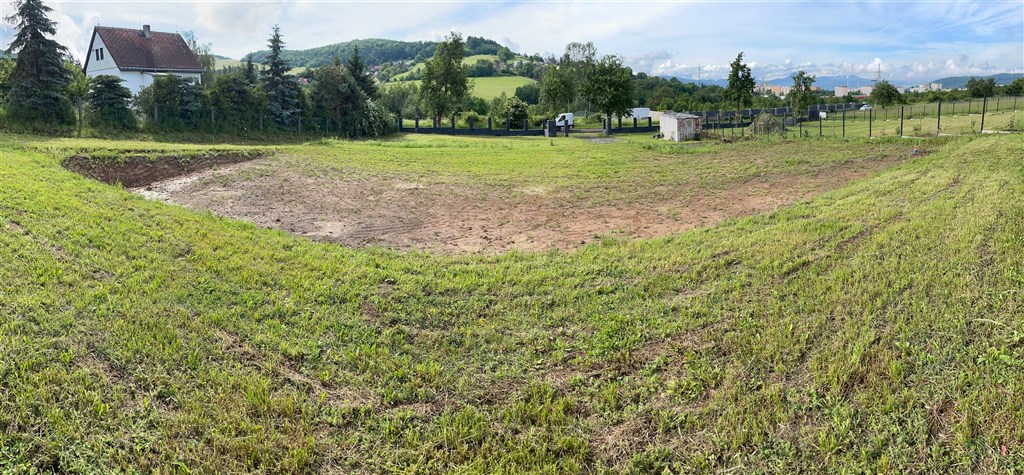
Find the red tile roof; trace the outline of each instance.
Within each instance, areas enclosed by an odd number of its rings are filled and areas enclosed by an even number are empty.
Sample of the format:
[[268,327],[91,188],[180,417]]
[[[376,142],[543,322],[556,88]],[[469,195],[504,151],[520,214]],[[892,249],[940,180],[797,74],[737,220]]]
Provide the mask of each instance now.
[[142,30],[107,27],[95,27],[95,33],[99,34],[109,54],[121,70],[177,72],[203,72],[203,67],[180,34],[151,31],[149,38],[144,36]]

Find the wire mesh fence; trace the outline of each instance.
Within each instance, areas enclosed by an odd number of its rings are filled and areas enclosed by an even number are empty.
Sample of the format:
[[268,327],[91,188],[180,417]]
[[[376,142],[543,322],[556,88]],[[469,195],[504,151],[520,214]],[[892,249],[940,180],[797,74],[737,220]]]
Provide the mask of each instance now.
[[[1000,97],[889,106],[881,108],[856,107],[852,108],[841,105],[827,105],[813,106],[793,121],[784,121],[786,128],[780,134],[788,138],[801,137],[805,138],[820,137],[843,138],[870,137],[919,137],[1024,131],[1024,96],[1002,96]],[[716,130],[715,123],[711,122],[710,135],[732,136],[727,130]]]

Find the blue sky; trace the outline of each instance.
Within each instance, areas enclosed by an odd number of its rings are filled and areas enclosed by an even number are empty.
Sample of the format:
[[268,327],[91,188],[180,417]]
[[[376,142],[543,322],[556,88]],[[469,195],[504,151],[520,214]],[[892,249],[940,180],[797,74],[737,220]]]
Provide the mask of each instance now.
[[[234,57],[263,48],[272,25],[279,24],[289,48],[306,48],[353,39],[374,37],[408,40],[436,40],[452,29],[467,35],[490,37],[522,53],[559,54],[570,41],[593,41],[601,54],[618,54],[637,72],[694,77],[700,64],[702,78],[723,78],[730,62],[740,50],[759,79],[780,79],[801,68],[818,75],[859,75],[872,78],[880,67],[884,78],[909,84],[952,75],[985,75],[1003,72],[1024,72],[1024,1],[907,1],[901,2],[767,1],[755,2],[661,1],[633,2],[592,1],[520,2],[448,1],[365,2],[316,0],[238,1],[101,1],[50,1],[58,27],[57,39],[79,56],[87,47],[93,25],[132,27],[150,23],[156,31],[194,31],[202,42],[211,42],[216,53]],[[13,33],[9,24],[2,25],[0,47],[6,48]],[[3,17],[11,14],[11,3],[0,0]]]

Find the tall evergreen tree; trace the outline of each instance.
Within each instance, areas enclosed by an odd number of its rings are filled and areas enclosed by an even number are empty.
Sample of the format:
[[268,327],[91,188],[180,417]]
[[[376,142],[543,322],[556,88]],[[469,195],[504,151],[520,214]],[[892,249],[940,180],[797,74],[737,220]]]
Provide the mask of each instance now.
[[366,71],[366,67],[360,55],[358,45],[355,45],[352,53],[345,64],[345,68],[350,76],[357,82],[360,88],[367,97],[376,100],[379,96],[378,88],[372,76]]
[[71,124],[74,120],[68,99],[62,94],[62,89],[70,82],[64,65],[67,49],[51,38],[55,33],[55,23],[46,15],[53,10],[38,0],[15,0],[15,13],[5,19],[19,30],[6,51],[11,54],[17,54],[17,61],[9,79],[11,87],[7,95],[10,116],[18,120],[46,123]]
[[246,62],[244,72],[244,78],[248,85],[253,86],[257,84],[258,80],[258,75],[254,64],[252,58],[252,54],[248,54],[246,58]]
[[273,33],[269,40],[270,54],[267,61],[267,68],[262,71],[262,79],[268,102],[268,109],[271,117],[278,126],[289,128],[295,126],[301,115],[299,104],[298,88],[294,77],[286,73],[289,69],[287,63],[280,55],[285,45],[280,34],[279,27],[275,25],[273,29]]

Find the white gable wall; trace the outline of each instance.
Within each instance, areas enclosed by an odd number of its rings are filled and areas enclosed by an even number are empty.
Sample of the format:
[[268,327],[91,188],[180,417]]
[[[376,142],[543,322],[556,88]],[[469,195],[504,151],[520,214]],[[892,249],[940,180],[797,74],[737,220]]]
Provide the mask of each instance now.
[[[89,55],[86,73],[87,77],[93,77],[106,74],[117,75],[119,70],[117,66],[99,35],[94,32],[94,37],[92,43],[92,48],[88,53]],[[103,59],[97,59],[97,50],[103,50]]]
[[[147,71],[121,71],[111,56],[98,33],[94,33],[92,48],[88,53],[90,55],[85,73],[90,78],[102,75],[112,75],[120,77],[124,80],[123,86],[129,89],[132,93],[137,95],[143,88],[152,84],[155,76],[164,73],[155,73]],[[193,78],[197,81],[201,81],[201,74],[195,73],[173,73],[182,77]],[[96,50],[103,48],[103,59],[96,60]]]

